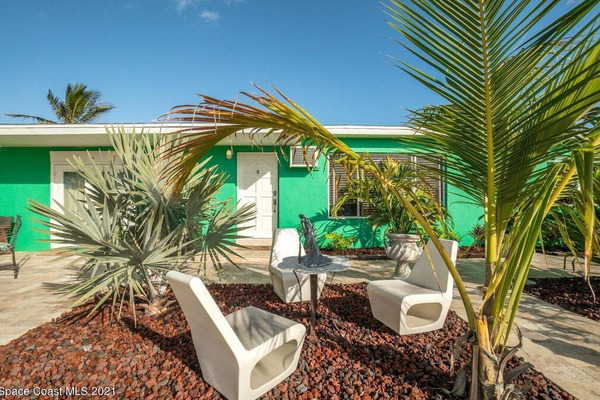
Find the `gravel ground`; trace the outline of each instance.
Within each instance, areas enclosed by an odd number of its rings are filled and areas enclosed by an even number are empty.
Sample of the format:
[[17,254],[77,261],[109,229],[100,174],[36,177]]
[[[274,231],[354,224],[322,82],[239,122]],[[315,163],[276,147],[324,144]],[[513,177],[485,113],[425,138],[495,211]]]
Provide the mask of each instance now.
[[[65,314],[60,318],[30,331],[21,337],[0,348],[0,387],[13,388],[108,387],[117,398],[171,399],[222,398],[202,378],[189,331],[179,307],[175,305],[161,315],[153,316],[138,313],[137,328],[130,317],[124,317],[121,323],[109,324],[106,310],[90,321],[77,317],[90,308],[88,304]],[[399,336],[372,318],[366,292],[366,284],[340,284],[327,287],[320,302],[317,331],[320,341],[314,344],[305,343],[298,369],[263,398],[272,399],[290,398],[359,399],[382,398],[413,399],[451,399],[445,390],[452,388],[455,374],[450,373],[450,355],[455,339],[465,331],[466,324],[451,311],[443,330],[417,335]],[[307,324],[309,305],[282,304],[268,285],[214,284],[208,287],[221,309],[227,314],[250,304]],[[528,394],[528,399],[575,399],[546,380],[540,373],[530,370],[518,383],[530,382],[534,387]],[[515,360],[509,364],[513,367],[521,361]]]
[[537,298],[560,306],[568,310],[589,318],[594,320],[600,322],[600,277],[591,277],[591,285],[596,295],[595,301],[591,289],[587,282],[581,277],[574,278],[545,278],[533,279],[537,284],[525,286],[525,292]]
[[[384,247],[375,247],[373,248],[366,248],[350,249],[339,251],[335,251],[327,249],[321,249],[321,253],[328,255],[336,255],[358,259],[376,259],[380,258],[383,259],[387,258],[386,251]],[[458,253],[459,258],[483,258],[485,255],[482,248],[475,248],[467,246],[461,246]]]
[[327,249],[321,249],[321,253],[328,255],[335,255],[358,259],[368,259],[387,258],[385,249],[382,247],[375,247],[371,248],[364,248],[350,249],[338,251]]

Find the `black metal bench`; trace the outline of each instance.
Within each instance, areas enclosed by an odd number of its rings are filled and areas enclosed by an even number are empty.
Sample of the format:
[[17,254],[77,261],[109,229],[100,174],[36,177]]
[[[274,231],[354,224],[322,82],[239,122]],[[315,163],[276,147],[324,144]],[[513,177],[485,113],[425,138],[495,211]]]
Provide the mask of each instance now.
[[16,261],[15,249],[17,236],[21,225],[21,217],[18,215],[14,224],[13,225],[14,217],[0,217],[0,254],[12,254],[12,259],[14,276],[15,280],[18,277],[19,267]]

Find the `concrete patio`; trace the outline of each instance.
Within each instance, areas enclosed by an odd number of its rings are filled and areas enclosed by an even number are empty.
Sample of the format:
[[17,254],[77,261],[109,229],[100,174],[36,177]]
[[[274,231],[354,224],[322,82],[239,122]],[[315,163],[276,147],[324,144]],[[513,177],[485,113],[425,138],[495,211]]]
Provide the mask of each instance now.
[[[518,353],[558,385],[581,399],[600,398],[600,324],[594,321],[524,294],[520,314],[516,321],[523,333],[524,339],[523,350]],[[32,328],[49,321],[68,309],[72,301],[58,294],[54,289],[58,285],[69,281],[74,270],[66,266],[67,262],[53,261],[54,257],[44,253],[18,253],[21,267],[19,278],[14,280],[8,256],[0,256],[0,334],[0,345],[5,344]],[[237,259],[241,269],[229,264],[224,266],[224,272],[220,277],[209,267],[203,276],[206,281],[261,284],[270,282],[266,267],[269,259],[269,247],[260,247],[242,251],[243,259]],[[391,275],[395,263],[388,260],[352,260],[350,270],[336,275],[333,283],[347,283],[383,279]],[[563,271],[563,258],[536,254],[529,277],[554,277],[573,276],[569,270]],[[482,259],[459,260],[458,267],[473,298],[477,300],[478,288],[481,283]],[[455,289],[455,297],[451,308],[464,318],[464,311]],[[594,266],[597,274],[600,266]]]
[[[518,355],[530,362],[541,372],[562,388],[580,399],[600,399],[600,323],[523,293],[520,307],[520,311],[515,321],[523,335],[523,346]],[[580,272],[571,273],[569,261],[567,271],[563,270],[563,257],[535,254],[529,276],[531,278],[551,278],[580,276]],[[480,291],[478,287],[482,282],[482,259],[468,259],[459,261],[458,268],[476,305],[480,304]],[[463,305],[455,288],[451,309],[457,312],[462,318],[466,319]],[[600,265],[593,265],[594,276],[600,272]]]

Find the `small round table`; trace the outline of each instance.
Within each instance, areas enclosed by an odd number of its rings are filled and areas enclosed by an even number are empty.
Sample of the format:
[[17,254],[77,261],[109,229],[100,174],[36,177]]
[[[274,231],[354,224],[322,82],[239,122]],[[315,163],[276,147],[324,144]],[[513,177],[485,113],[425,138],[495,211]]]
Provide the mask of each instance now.
[[[300,273],[309,275],[310,290],[311,296],[311,315],[310,332],[308,337],[309,341],[314,342],[316,339],[315,324],[316,326],[316,314],[318,298],[318,275],[322,273],[333,272],[335,277],[335,273],[347,270],[350,268],[349,261],[347,258],[335,256],[329,257],[332,261],[330,264],[323,266],[311,268],[299,263],[297,257],[285,257],[278,267],[282,269],[292,270],[296,274]],[[300,281],[297,275],[296,277],[300,286]]]

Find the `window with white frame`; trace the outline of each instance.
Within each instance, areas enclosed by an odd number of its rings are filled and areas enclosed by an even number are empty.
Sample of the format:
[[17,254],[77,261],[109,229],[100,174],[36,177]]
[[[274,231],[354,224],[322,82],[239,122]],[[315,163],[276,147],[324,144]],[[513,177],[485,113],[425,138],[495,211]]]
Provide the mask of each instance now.
[[[329,199],[329,215],[332,216],[331,210],[338,201],[344,194],[348,186],[348,174],[352,172],[354,179],[358,178],[358,170],[349,171],[333,158],[329,158],[329,191],[328,195]],[[441,159],[439,163],[433,160],[401,153],[369,153],[370,157],[377,163],[382,163],[386,157],[390,157],[396,160],[403,161],[411,161],[423,166],[425,168],[442,168]],[[372,212],[369,206],[358,199],[349,199],[338,209],[337,217],[368,217]],[[445,204],[444,184],[438,179],[432,177],[427,179],[427,183],[431,186],[436,201],[441,205]]]
[[[74,201],[82,200],[84,195],[82,191],[86,186],[86,182],[71,164],[75,156],[81,159],[84,164],[89,165],[93,162],[97,164],[108,162],[111,157],[114,157],[114,153],[110,151],[50,151],[51,171],[51,207],[58,210],[62,209],[56,203],[60,204],[70,209],[72,205],[71,202]],[[115,161],[120,166],[120,160]]]

